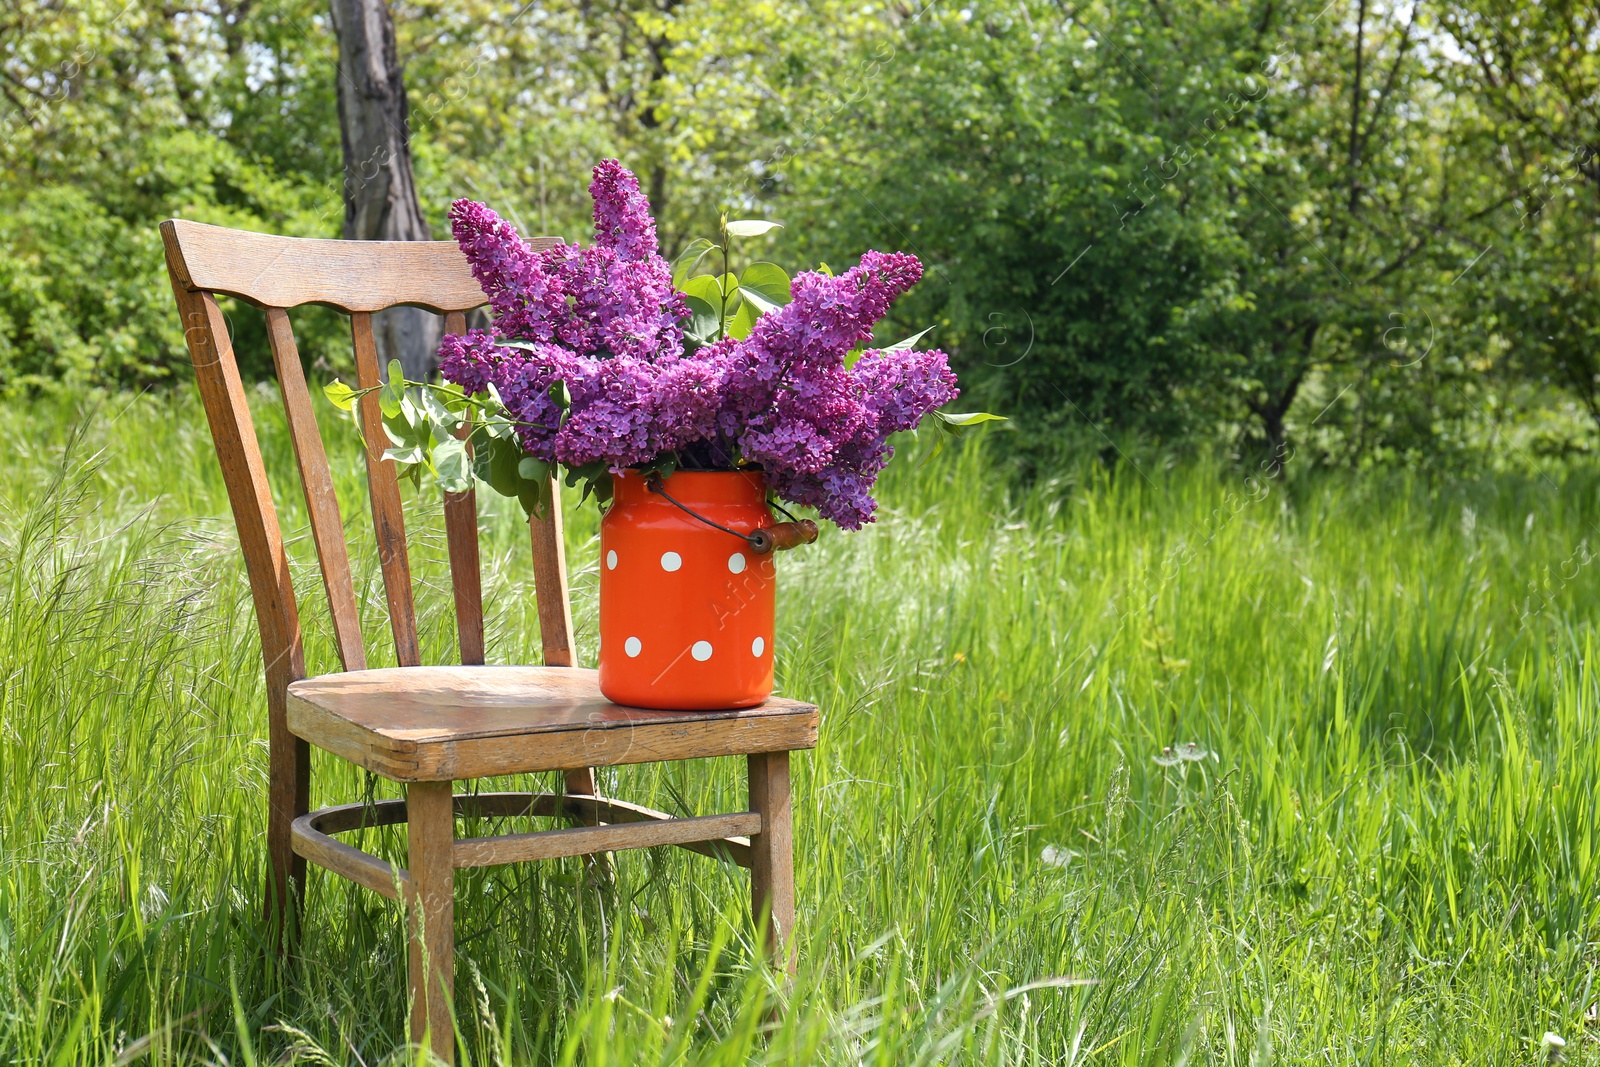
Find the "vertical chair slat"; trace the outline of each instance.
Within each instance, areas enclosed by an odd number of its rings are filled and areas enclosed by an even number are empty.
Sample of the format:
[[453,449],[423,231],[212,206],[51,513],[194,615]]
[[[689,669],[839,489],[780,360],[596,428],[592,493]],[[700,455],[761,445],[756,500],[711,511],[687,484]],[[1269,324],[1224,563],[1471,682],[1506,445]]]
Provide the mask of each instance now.
[[575,643],[568,591],[559,480],[552,479],[550,505],[544,518],[530,518],[530,524],[537,607],[540,622],[543,659],[546,666],[573,666],[575,661],[574,650]]
[[[466,493],[445,493],[444,510],[461,661],[463,665],[483,664],[485,655],[484,627],[475,492],[470,487]],[[445,316],[445,334],[458,335],[466,331],[465,315],[458,311]],[[458,430],[458,437],[469,437],[471,430],[470,423]]]
[[[421,661],[401,500],[395,463],[382,457],[389,441],[384,425],[378,392],[367,392],[359,401],[374,525],[398,664],[402,666],[418,666]],[[364,390],[382,384],[370,313],[354,312],[351,319],[358,384]]]
[[288,315],[284,309],[272,308],[266,310],[267,330],[301,478],[331,614],[338,653],[345,670],[364,670],[367,666],[341,514],[326,453],[316,420]]
[[[575,662],[575,641],[568,588],[559,479],[552,479],[549,509],[543,518],[531,518],[530,523],[537,606],[540,622],[543,662],[548,666],[573,666]],[[565,771],[565,789],[569,795],[597,796],[597,785],[592,768],[575,768]],[[598,814],[585,821],[598,822]]]

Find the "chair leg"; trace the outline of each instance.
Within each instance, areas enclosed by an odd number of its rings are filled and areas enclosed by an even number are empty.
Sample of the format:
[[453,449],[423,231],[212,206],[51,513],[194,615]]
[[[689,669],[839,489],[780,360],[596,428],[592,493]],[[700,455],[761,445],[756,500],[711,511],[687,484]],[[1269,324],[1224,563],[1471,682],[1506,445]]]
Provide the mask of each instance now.
[[309,811],[309,743],[289,734],[285,727],[281,735],[275,730],[269,740],[268,835],[269,870],[264,917],[278,952],[287,949],[299,923],[304,894],[306,861],[293,852],[291,830],[293,820]]
[[412,1042],[419,1045],[427,1041],[433,1054],[446,1064],[454,1063],[455,1039],[450,1007],[454,970],[453,903],[453,849],[454,836],[452,783],[446,782],[411,783],[407,788],[409,869],[413,898],[409,903],[411,928],[409,957],[411,1002],[410,1025]]
[[790,795],[790,759],[788,751],[748,755],[750,809],[762,815],[762,831],[751,838],[752,860],[751,877],[753,916],[758,926],[765,925],[767,954],[776,967],[791,974],[796,972],[798,944],[794,934],[794,897]]
[[[599,795],[594,768],[585,767],[564,771],[564,788],[567,795],[594,797]],[[608,885],[612,882],[613,873],[609,854],[598,853],[584,856],[585,868],[590,884]],[[599,825],[598,812],[594,811],[580,820],[586,825]]]
[[595,772],[592,768],[585,767],[563,771],[565,792],[569,795],[594,797],[598,795]]

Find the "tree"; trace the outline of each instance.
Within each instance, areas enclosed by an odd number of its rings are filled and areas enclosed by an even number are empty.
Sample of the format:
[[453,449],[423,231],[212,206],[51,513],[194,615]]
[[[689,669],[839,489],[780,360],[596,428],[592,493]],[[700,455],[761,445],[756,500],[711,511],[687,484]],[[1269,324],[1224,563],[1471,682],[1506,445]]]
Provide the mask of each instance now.
[[[336,80],[344,163],[344,238],[355,240],[429,240],[433,236],[422,212],[413,176],[407,96],[397,52],[393,19],[385,0],[329,0],[340,52]],[[442,328],[437,316],[417,308],[392,308],[374,317],[374,330],[381,366],[397,358],[409,379],[424,380],[434,374]]]
[[1460,104],[1432,84],[1419,10],[1354,0],[1189,4],[1180,17],[1164,3],[1031,1],[974,15],[975,8],[889,9],[879,34],[885,59],[784,175],[807,242],[822,259],[846,259],[868,241],[918,252],[930,264],[929,279],[905,306],[940,324],[939,342],[958,351],[961,376],[983,405],[1026,417],[1035,430],[1088,423],[1091,437],[1131,428],[1177,439],[1199,434],[1276,455],[1337,396],[1351,412],[1376,392],[1351,385],[1409,374],[1412,387],[1384,390],[1398,404],[1422,396],[1437,407],[1406,427],[1435,424],[1441,391],[1417,387],[1446,362],[1414,359],[1424,343],[1396,353],[1398,320],[1453,314],[1437,280],[1441,263],[1471,260],[1447,224],[1483,209],[1482,162],[1450,143]]
[[[337,129],[331,93],[302,91],[324,80],[334,63],[324,36],[304,32],[322,0],[285,0],[266,6],[247,0],[169,0],[148,4],[93,0],[70,4],[32,0],[7,6],[0,18],[0,346],[0,391],[16,392],[189,381],[188,358],[167,285],[157,224],[166,216],[301,236],[334,236],[338,226]],[[271,364],[260,314],[230,315],[245,375],[269,372]],[[321,308],[295,313],[307,360],[333,356],[334,315]],[[348,360],[348,330],[338,341]]]
[[1475,222],[1476,237],[1486,247],[1486,261],[1470,280],[1502,358],[1500,370],[1514,381],[1547,383],[1575,399],[1600,431],[1600,285],[1596,275],[1597,224],[1600,220],[1600,12],[1591,1],[1559,0],[1533,5],[1497,0],[1456,0],[1446,5],[1442,22],[1461,59],[1448,73],[1457,92],[1478,101],[1485,117],[1487,156],[1501,193],[1502,210]]

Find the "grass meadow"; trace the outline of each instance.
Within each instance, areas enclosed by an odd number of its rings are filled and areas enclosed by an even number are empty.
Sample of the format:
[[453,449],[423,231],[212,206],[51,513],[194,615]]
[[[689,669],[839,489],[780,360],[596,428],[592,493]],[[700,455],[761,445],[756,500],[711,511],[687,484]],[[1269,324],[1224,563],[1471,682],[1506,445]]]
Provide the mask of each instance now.
[[[465,1064],[1523,1064],[1598,1061],[1600,682],[1595,666],[1600,596],[1600,471],[1518,466],[1465,481],[1322,474],[1290,463],[1282,482],[1253,482],[1226,465],[1075,466],[1024,489],[994,478],[977,447],[890,469],[876,527],[823,539],[780,560],[779,690],[824,708],[819,748],[796,759],[796,849],[801,973],[780,989],[756,961],[744,872],[675,850],[623,854],[611,885],[589,885],[580,860],[466,873],[459,877],[457,1020]],[[313,870],[299,957],[280,962],[263,944],[265,714],[258,638],[210,436],[190,388],[79,409],[12,402],[0,494],[0,1062],[23,1064],[339,1064],[404,1063],[404,940],[396,906]],[[482,495],[491,662],[536,662],[537,633],[525,529],[510,503]],[[312,671],[337,668],[286,431],[270,393],[257,394],[258,427],[294,556]],[[678,813],[742,808],[742,766],[727,761],[601,772],[604,790]],[[426,660],[451,661],[453,630],[438,502],[425,496],[410,512]],[[385,630],[353,430],[327,426],[379,659]],[[573,508],[569,528],[580,644],[593,655],[596,514]],[[318,755],[314,804],[395,791]],[[364,846],[403,856],[403,828],[367,831]]]

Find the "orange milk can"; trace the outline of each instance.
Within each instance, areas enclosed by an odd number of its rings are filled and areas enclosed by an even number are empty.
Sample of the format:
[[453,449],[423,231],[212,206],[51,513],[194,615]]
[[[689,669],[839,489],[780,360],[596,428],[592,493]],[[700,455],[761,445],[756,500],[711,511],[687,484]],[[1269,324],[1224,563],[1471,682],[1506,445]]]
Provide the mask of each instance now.
[[771,554],[756,553],[742,535],[773,525],[763,473],[740,471],[679,471],[664,479],[628,472],[613,477],[613,501],[602,520],[600,537],[599,684],[602,694],[615,703],[654,709],[699,710],[751,707],[765,702],[774,685],[775,566]]

